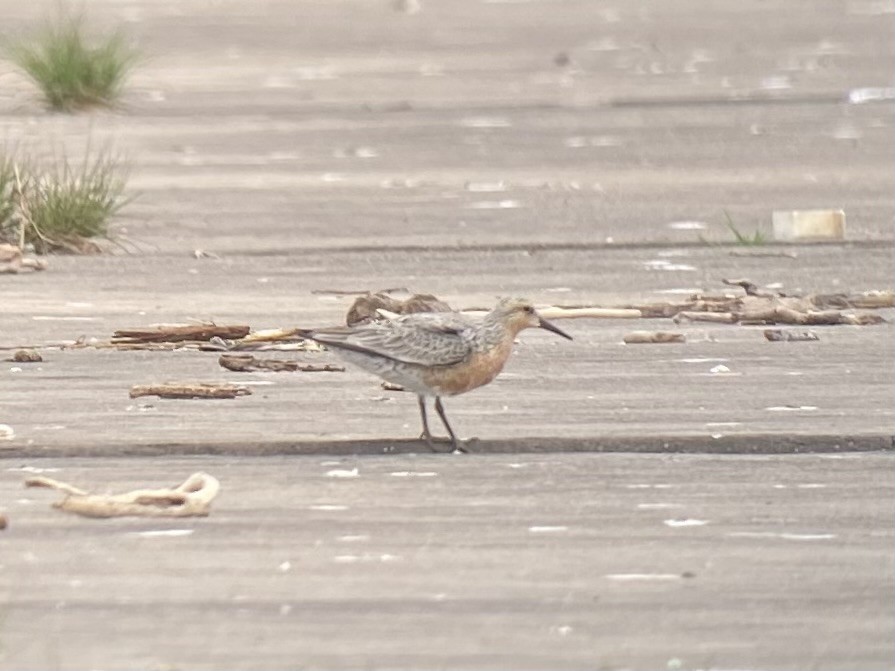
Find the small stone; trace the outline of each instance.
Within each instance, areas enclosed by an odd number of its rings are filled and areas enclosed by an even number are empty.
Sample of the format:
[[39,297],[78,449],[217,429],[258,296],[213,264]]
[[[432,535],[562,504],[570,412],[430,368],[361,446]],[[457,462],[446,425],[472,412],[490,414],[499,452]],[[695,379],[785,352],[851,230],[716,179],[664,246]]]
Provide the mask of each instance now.
[[28,363],[41,362],[44,360],[38,351],[31,349],[21,349],[16,351],[8,361],[20,363]]

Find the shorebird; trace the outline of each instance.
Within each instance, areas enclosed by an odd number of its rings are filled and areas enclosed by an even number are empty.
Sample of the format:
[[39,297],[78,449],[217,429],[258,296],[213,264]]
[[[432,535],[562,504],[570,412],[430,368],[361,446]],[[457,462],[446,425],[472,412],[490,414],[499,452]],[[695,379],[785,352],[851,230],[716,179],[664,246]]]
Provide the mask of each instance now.
[[519,299],[504,299],[479,321],[456,312],[426,312],[405,315],[386,320],[345,327],[299,330],[297,334],[329,347],[345,360],[392,383],[398,384],[417,395],[422,425],[421,439],[435,452],[427,417],[426,398],[434,398],[434,406],[449,436],[453,451],[464,451],[447,419],[441,398],[465,393],[491,382],[502,370],[511,352],[514,339],[525,328],[543,328],[570,340],[571,336],[541,317],[527,300]]

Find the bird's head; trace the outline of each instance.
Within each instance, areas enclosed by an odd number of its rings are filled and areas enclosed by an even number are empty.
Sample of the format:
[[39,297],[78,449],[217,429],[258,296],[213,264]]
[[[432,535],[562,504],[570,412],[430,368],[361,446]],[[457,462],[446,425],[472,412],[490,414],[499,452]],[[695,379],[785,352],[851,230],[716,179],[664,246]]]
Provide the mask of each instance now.
[[530,302],[524,299],[514,298],[505,298],[494,308],[493,313],[509,330],[515,334],[526,328],[541,328],[555,333],[567,339],[572,340],[571,336],[550,322],[541,317]]

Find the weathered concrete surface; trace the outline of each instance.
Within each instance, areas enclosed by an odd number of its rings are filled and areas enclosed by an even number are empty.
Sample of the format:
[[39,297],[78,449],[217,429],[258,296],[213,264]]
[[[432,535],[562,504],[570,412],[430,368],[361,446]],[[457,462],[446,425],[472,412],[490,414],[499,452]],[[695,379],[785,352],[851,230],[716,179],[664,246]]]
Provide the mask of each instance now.
[[[893,655],[895,578],[892,555],[895,483],[892,455],[760,456],[557,455],[286,458],[61,459],[8,462],[0,476],[0,500],[8,501],[9,528],[2,533],[0,665],[7,669],[431,668],[478,669],[890,669]],[[49,509],[54,492],[21,489],[22,465],[46,469],[46,475],[102,491],[169,484],[199,469],[217,475],[224,486],[209,518],[196,520],[86,520]],[[152,538],[151,532],[186,530],[189,536]],[[332,477],[327,473],[355,469],[358,477]]]
[[[697,233],[666,226],[678,220],[706,222],[705,238],[729,240],[724,210],[744,233],[768,227],[772,209],[844,207],[851,240],[892,240],[892,101],[851,104],[872,89],[891,87],[895,45],[885,3],[867,0],[818,4],[806,1],[743,7],[733,2],[646,2],[605,6],[584,0],[521,3],[425,2],[417,15],[394,12],[388,1],[215,3],[214,8],[194,4],[100,1],[90,5],[99,22],[123,21],[147,53],[120,113],[69,117],[42,113],[30,85],[6,65],[0,115],[4,137],[41,151],[63,143],[75,157],[89,134],[95,149],[110,141],[133,162],[132,185],[141,195],[128,211],[127,231],[139,249],[186,253],[197,247],[230,253],[366,245],[456,246],[527,242],[695,242]],[[45,5],[2,1],[6,31],[24,34]],[[469,184],[502,184],[503,191],[469,191]],[[572,60],[568,67],[554,63],[561,52]]]
[[[4,668],[654,668],[888,669],[893,659],[892,455],[488,455],[505,450],[828,451],[892,448],[893,326],[820,329],[817,343],[770,344],[756,328],[685,326],[687,345],[624,347],[621,336],[633,328],[678,328],[665,321],[568,323],[574,343],[528,332],[498,383],[447,404],[459,433],[480,438],[471,457],[423,456],[250,458],[255,453],[414,451],[417,420],[413,399],[383,392],[363,374],[239,376],[221,371],[213,354],[44,349],[44,364],[0,367],[0,421],[17,432],[1,449],[3,468],[56,467],[75,484],[117,489],[171,483],[202,467],[222,479],[224,490],[211,518],[189,523],[78,521],[43,506],[51,493],[22,493],[17,470],[0,477],[0,506],[12,523],[0,536],[0,665]],[[46,274],[0,276],[0,345],[51,343],[84,335],[106,340],[116,328],[200,318],[269,327],[341,321],[348,302],[312,290],[404,287],[436,293],[458,307],[487,306],[500,294],[526,295],[540,304],[621,303],[721,288],[720,278],[742,276],[791,291],[852,291],[892,287],[892,101],[858,102],[892,83],[891,5],[885,2],[665,3],[426,1],[418,14],[396,13],[388,2],[96,2],[87,8],[102,22],[123,21],[147,53],[120,112],[70,117],[44,113],[24,79],[0,62],[0,127],[5,141],[29,151],[78,154],[89,141],[127,153],[136,197],[116,229],[135,253],[93,258],[53,258]],[[845,244],[754,248],[798,255],[742,257],[745,248],[697,244],[732,240],[724,212],[744,235],[768,230],[772,209],[844,207],[849,231]],[[256,394],[229,403],[130,400],[131,384],[186,378],[250,381]],[[49,5],[0,0],[5,32],[22,33]],[[151,539],[130,532],[192,528],[189,537]],[[361,477],[335,480],[326,471],[356,467]],[[702,526],[666,526],[668,519],[708,521]],[[219,457],[176,458],[174,452],[231,454]],[[191,258],[196,248],[218,253],[221,260]],[[618,579],[619,574],[660,574],[660,578]],[[700,230],[668,226],[680,221],[704,224]],[[709,373],[722,362],[732,374]]]
[[[695,324],[676,326],[668,320],[578,320],[565,325],[575,339],[572,343],[543,332],[525,332],[504,374],[494,384],[446,403],[460,436],[480,438],[480,452],[513,449],[635,449],[691,449],[699,451],[764,451],[890,447],[893,433],[892,364],[895,359],[892,325],[815,328],[821,340],[811,343],[769,343],[760,328]],[[187,258],[54,259],[54,271],[8,281],[20,291],[9,295],[1,343],[25,345],[85,336],[107,340],[116,328],[201,318],[262,328],[340,323],[351,299],[312,294],[313,289],[411,285],[432,290],[459,307],[490,305],[496,293],[521,293],[540,303],[616,302],[638,297],[679,298],[658,288],[722,288],[716,277],[744,276],[782,282],[789,288],[853,289],[888,285],[888,249],[821,247],[797,249],[797,259],[734,257],[725,248],[635,249],[604,253],[586,249],[527,253],[519,251],[464,253],[345,252],[195,261]],[[351,369],[343,373],[231,373],[221,368],[213,351],[143,352],[84,349],[46,350],[41,364],[5,364],[4,419],[16,432],[16,439],[1,444],[0,453],[21,454],[219,451],[244,454],[320,451],[328,441],[334,451],[418,450],[418,413],[414,397],[382,390],[374,377]],[[228,401],[176,401],[127,397],[131,385],[169,381],[235,381],[252,387],[254,395]],[[677,330],[689,338],[686,344],[625,346],[623,334],[641,328]],[[644,263],[665,257],[694,271],[649,271]],[[330,354],[267,354],[313,362],[338,361]],[[60,297],[57,273],[78,275],[78,284]],[[485,273],[469,276],[465,267],[487,267]],[[717,365],[727,366],[729,373],[711,373]]]

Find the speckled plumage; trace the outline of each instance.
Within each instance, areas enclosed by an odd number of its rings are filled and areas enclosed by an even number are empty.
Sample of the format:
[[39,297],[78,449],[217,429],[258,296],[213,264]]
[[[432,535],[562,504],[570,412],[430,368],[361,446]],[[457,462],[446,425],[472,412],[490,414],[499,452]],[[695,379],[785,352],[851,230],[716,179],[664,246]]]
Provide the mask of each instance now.
[[538,327],[548,329],[570,339],[568,335],[539,317],[529,302],[519,299],[505,299],[480,320],[454,312],[437,312],[417,313],[351,327],[340,327],[301,331],[302,335],[329,347],[347,361],[390,382],[399,384],[419,397],[424,439],[430,441],[424,398],[434,397],[436,409],[451,437],[453,448],[459,449],[455,436],[445,417],[440,397],[464,393],[488,383],[500,373],[511,351],[514,338],[523,328]]

